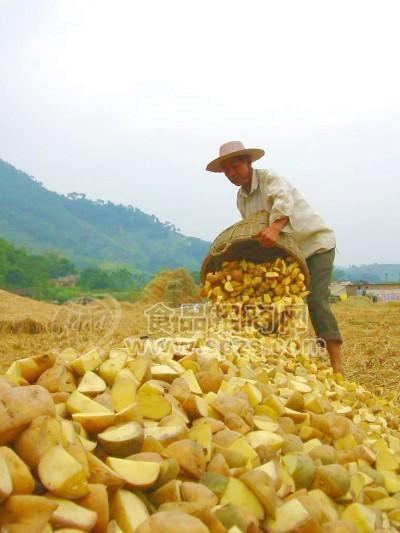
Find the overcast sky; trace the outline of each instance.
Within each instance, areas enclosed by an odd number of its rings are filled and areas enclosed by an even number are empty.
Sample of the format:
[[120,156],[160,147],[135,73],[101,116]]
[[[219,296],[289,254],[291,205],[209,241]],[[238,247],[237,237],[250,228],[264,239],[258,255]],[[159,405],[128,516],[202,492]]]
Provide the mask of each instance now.
[[87,197],[132,205],[177,225],[186,234],[212,240],[220,231],[240,218],[236,208],[236,189],[224,176],[205,172],[206,163],[217,155],[219,145],[230,140],[242,140],[247,146],[265,148],[268,154],[254,166],[275,170],[296,186],[337,233],[337,265],[377,262],[400,263],[400,121],[399,26],[400,4],[398,0],[299,0],[231,0],[0,0],[0,157],[37,178],[49,189],[63,193],[75,191],[86,193]]

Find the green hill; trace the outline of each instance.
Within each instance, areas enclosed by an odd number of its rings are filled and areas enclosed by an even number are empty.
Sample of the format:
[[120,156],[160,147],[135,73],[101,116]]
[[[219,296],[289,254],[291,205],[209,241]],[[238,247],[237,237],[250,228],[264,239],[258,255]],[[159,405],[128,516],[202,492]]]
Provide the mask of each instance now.
[[400,264],[387,264],[373,263],[375,264],[351,265],[348,267],[337,267],[336,274],[337,279],[353,281],[353,282],[364,281],[371,283],[396,282],[400,282]]
[[189,271],[198,269],[202,259],[208,250],[209,243],[198,238],[183,236],[171,223],[162,223],[156,216],[147,214],[132,206],[117,205],[110,202],[88,200],[83,194],[73,193],[65,196],[48,190],[32,177],[0,159],[0,236],[18,246],[23,246],[34,253],[56,252],[72,260],[77,267],[82,268],[94,265],[122,266],[141,271],[154,272],[164,268],[186,267]]

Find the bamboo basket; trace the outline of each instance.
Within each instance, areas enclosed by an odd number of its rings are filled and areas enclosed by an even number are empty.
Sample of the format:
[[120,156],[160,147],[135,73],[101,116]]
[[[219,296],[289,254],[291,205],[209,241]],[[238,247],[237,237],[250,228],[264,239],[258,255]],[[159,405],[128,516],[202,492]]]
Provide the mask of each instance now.
[[309,271],[304,257],[299,247],[293,238],[287,233],[281,232],[275,246],[268,248],[263,246],[254,235],[269,226],[269,215],[265,211],[261,210],[252,214],[246,218],[232,225],[219,234],[211,245],[207,255],[203,261],[200,272],[202,283],[204,283],[207,272],[214,272],[219,269],[224,261],[244,259],[254,262],[266,262],[271,261],[278,257],[284,258],[291,256],[295,258],[299,264],[305,276],[305,283],[308,287],[309,279]]

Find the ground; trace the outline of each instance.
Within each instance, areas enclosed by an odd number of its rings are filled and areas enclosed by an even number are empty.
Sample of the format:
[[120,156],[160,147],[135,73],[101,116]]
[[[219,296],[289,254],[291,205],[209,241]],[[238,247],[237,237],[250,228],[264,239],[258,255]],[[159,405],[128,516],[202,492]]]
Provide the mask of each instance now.
[[[115,320],[105,313],[107,319],[75,331],[67,336],[62,326],[71,324],[71,316],[61,311],[59,306],[35,302],[0,291],[0,369],[4,369],[16,358],[43,353],[57,346],[62,348],[72,344],[78,350],[84,350],[98,342],[108,341],[114,344],[120,343],[128,336],[148,334],[148,321],[143,313],[153,302],[121,303],[121,316]],[[359,382],[378,394],[391,393],[397,398],[400,394],[399,378],[400,364],[400,302],[372,304],[368,299],[361,297],[354,297],[344,302],[336,303],[332,305],[344,339],[343,352],[344,365],[347,379]],[[104,337],[106,329],[112,331],[112,337]],[[56,317],[56,327],[54,327],[54,317]]]

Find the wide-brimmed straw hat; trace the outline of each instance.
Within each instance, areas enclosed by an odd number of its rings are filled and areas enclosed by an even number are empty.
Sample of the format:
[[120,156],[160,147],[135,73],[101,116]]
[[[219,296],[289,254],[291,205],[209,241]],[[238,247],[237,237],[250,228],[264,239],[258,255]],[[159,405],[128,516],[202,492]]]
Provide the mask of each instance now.
[[265,155],[265,151],[261,149],[253,148],[245,148],[242,142],[238,141],[232,141],[224,144],[220,147],[219,152],[219,157],[213,160],[207,165],[206,170],[213,172],[223,172],[222,163],[224,161],[231,158],[243,155],[248,155],[252,163],[253,162],[261,158]]

